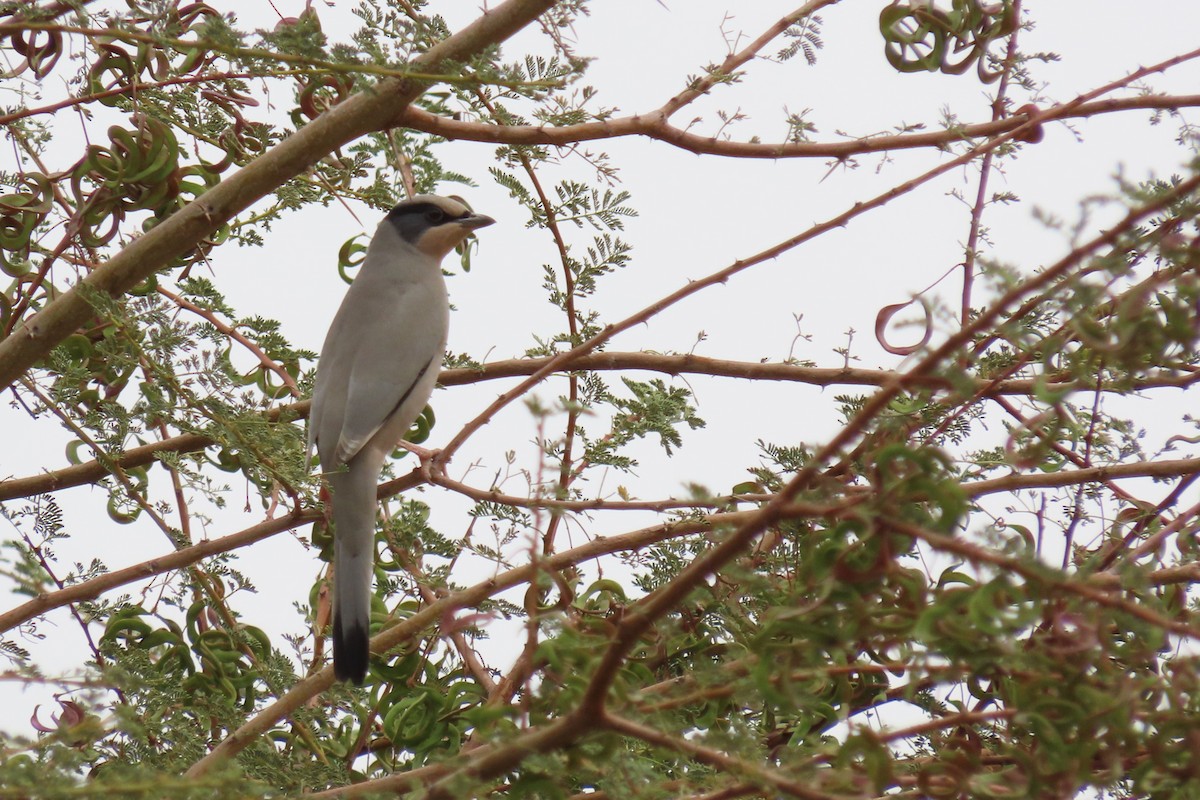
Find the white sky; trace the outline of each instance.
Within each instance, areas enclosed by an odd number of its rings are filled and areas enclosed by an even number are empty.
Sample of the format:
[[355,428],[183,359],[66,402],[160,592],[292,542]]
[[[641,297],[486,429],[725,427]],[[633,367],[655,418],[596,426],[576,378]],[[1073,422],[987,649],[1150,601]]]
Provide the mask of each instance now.
[[[796,333],[795,314],[813,340],[796,345],[795,357],[838,367],[846,329],[853,328],[856,366],[892,368],[901,362],[875,345],[872,332],[877,310],[923,289],[961,260],[971,209],[948,195],[955,188],[973,199],[978,169],[952,172],[852,224],[701,293],[612,341],[609,350],[690,351],[703,330],[699,355],[751,361],[785,359]],[[787,238],[947,159],[929,150],[860,157],[857,170],[831,169],[824,160],[745,161],[686,153],[646,139],[591,142],[586,149],[608,152],[639,213],[621,236],[634,245],[633,263],[604,281],[588,304],[612,322],[685,284]],[[822,11],[824,44],[817,64],[755,62],[740,86],[721,87],[673,120],[709,133],[719,125],[715,109],[740,110],[750,118],[727,129],[732,138],[778,141],[786,134],[783,110],[811,109],[819,141],[884,131],[906,122],[937,128],[944,106],[969,123],[989,119],[991,91],[971,76],[895,74],[883,59],[876,18],[883,3],[850,0]],[[1031,272],[1068,252],[1066,241],[1032,220],[1035,206],[1073,223],[1082,197],[1113,192],[1115,173],[1137,180],[1176,172],[1189,153],[1174,143],[1177,122],[1148,126],[1149,112],[1133,112],[1047,126],[1044,142],[1025,151],[991,179],[992,191],[1015,191],[1023,202],[987,210],[985,221],[997,246],[987,254]],[[447,187],[499,221],[483,232],[471,274],[452,278],[451,350],[496,359],[517,356],[540,335],[559,330],[561,314],[543,297],[542,263],[557,263],[548,235],[525,229],[526,215],[488,175],[495,147],[464,141],[438,150],[448,169],[474,176],[480,188]],[[682,457],[667,461],[656,448],[642,448],[638,477],[610,477],[606,492],[622,482],[641,498],[680,494],[688,480],[725,492],[758,460],[754,440],[820,442],[836,428],[835,390],[689,377],[706,429],[686,434]],[[731,2],[597,2],[574,30],[579,52],[596,58],[587,81],[601,90],[594,103],[618,107],[622,115],[657,108],[705,65],[727,54],[720,27]],[[1021,35],[1023,51],[1054,50],[1063,60],[1030,67],[1052,100],[1064,101],[1143,66],[1196,47],[1200,5],[1169,0],[1078,2],[1026,0],[1037,28]],[[337,204],[296,213],[275,225],[263,249],[220,248],[212,258],[212,275],[238,313],[279,319],[292,344],[317,351],[344,288],[336,274],[336,250],[362,227]],[[280,535],[241,552],[238,565],[259,587],[256,597],[238,596],[234,607],[270,633],[297,632],[292,602],[304,601],[321,564],[293,536]],[[102,556],[113,569],[169,550],[153,525],[115,526],[104,516],[104,493],[79,488],[59,493],[74,540],[58,549],[64,561]],[[478,459],[482,469],[468,478],[484,486],[512,449],[521,467],[536,465],[535,420],[517,403],[476,436],[450,466],[456,478]],[[0,454],[0,476],[22,476],[61,467],[68,435],[50,418],[33,423],[5,403],[0,411],[7,447]],[[438,421],[430,445],[441,445],[509,384],[495,382],[435,393]],[[77,625],[60,609],[40,627],[52,641],[29,645],[48,672],[78,668],[81,640]],[[793,7],[787,3],[742,3],[724,28],[749,40]],[[436,526],[452,536],[464,529],[468,502],[437,489],[424,492]],[[244,482],[233,475],[230,505],[203,534],[220,537],[259,521],[261,512],[241,513]],[[270,4],[209,0],[218,11],[236,11],[246,27],[271,27],[278,18]],[[1148,81],[1158,92],[1192,93],[1200,82],[1200,64],[1190,63]],[[52,687],[22,691],[0,686],[19,729],[36,703],[50,704]],[[315,3],[332,39],[346,39],[351,2]],[[1186,406],[1156,406],[1148,451],[1157,450]],[[648,518],[629,513],[588,526],[591,533],[615,533],[644,525]],[[475,3],[433,3],[457,29],[474,15]],[[580,160],[541,174],[544,181],[588,175]],[[539,36],[528,30],[504,48],[507,58],[518,58]],[[956,271],[936,291],[956,309],[960,283]],[[299,14],[303,0],[274,0],[281,13]],[[589,230],[568,233],[579,249],[591,243]],[[550,402],[564,383],[539,388],[537,395]],[[369,232],[377,215],[358,209]],[[16,602],[0,590],[5,609]]]

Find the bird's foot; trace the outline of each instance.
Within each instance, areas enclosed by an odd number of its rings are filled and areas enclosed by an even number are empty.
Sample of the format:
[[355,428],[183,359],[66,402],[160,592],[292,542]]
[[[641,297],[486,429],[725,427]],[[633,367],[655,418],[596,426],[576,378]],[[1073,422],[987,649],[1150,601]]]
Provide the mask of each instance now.
[[435,483],[437,478],[445,474],[445,464],[449,460],[441,449],[428,449],[420,447],[404,440],[400,445],[420,459],[418,468],[422,475],[428,483]]

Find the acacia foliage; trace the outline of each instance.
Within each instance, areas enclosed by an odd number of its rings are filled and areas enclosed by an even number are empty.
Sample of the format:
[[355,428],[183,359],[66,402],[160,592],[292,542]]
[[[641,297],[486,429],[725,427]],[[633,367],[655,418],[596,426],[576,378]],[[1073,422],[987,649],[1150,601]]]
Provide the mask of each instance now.
[[[942,72],[991,88],[996,110],[985,131],[952,118],[940,131],[822,143],[805,115],[789,115],[784,143],[700,138],[670,121],[696,99],[740,82],[755,55],[819,61],[822,15],[839,13],[834,0],[812,1],[696,76],[655,115],[625,117],[595,104],[582,48],[569,34],[583,4],[560,2],[541,20],[542,48],[513,58],[492,47],[429,74],[411,63],[450,32],[422,3],[363,3],[354,39],[335,43],[322,33],[319,4],[256,33],[201,2],[0,4],[0,34],[16,59],[5,82],[23,93],[2,115],[19,162],[1,176],[2,360],[84,277],[249,166],[349,101],[394,80],[437,85],[401,112],[403,125],[324,152],[250,211],[220,220],[171,262],[146,264],[137,286],[115,295],[79,284],[92,318],[48,345],[10,390],[32,423],[65,425],[76,440],[57,469],[0,481],[9,534],[2,573],[15,599],[0,617],[11,676],[58,690],[58,710],[4,736],[1,796],[301,796],[363,782],[381,794],[654,797],[1070,796],[1086,786],[1121,796],[1184,797],[1196,773],[1195,551],[1197,458],[1142,453],[1137,424],[1106,413],[1105,398],[1190,390],[1198,372],[1197,171],[1119,188],[1127,215],[1102,229],[1082,222],[1070,253],[1037,269],[988,262],[984,215],[1006,197],[980,192],[964,224],[964,307],[949,311],[926,299],[927,328],[917,347],[892,344],[886,329],[897,307],[881,309],[876,337],[905,361],[892,372],[835,364],[734,362],[661,352],[619,353],[608,340],[686,297],[814,239],[965,164],[980,181],[1088,103],[1166,111],[1180,118],[1181,161],[1195,148],[1178,99],[1130,91],[1140,73],[1057,107],[1036,105],[1038,61],[1018,46],[1029,13],[1016,2],[889,3],[869,36],[897,72]],[[294,529],[327,561],[331,543],[302,443],[314,354],[294,347],[279,322],[241,313],[225,299],[221,258],[231,245],[270,247],[270,223],[308,205],[353,202],[382,211],[406,195],[464,184],[447,135],[496,143],[495,180],[555,247],[542,285],[561,322],[510,361],[452,354],[441,382],[491,400],[490,379],[528,375],[493,406],[524,399],[542,427],[525,492],[397,466],[381,507],[374,663],[363,691],[330,684],[324,575],[281,637],[240,609],[237,547]],[[726,156],[831,156],[922,146],[946,151],[936,167],[760,253],[682,287],[626,319],[605,319],[591,301],[612,272],[640,268],[623,230],[637,202],[613,182],[621,166],[573,142],[626,133]],[[857,387],[828,393],[843,422],[827,440],[764,442],[750,481],[715,489],[686,450],[689,432],[705,425],[687,383],[645,371]],[[77,675],[44,675],[23,643],[60,634],[40,623],[65,607],[82,633]],[[648,443],[668,453],[691,495],[662,499],[639,492],[638,458]],[[253,489],[260,519],[246,529],[203,538],[196,523],[236,497],[229,475]],[[162,557],[140,564],[104,545],[119,525],[149,525],[163,534]],[[430,506],[453,494],[472,502],[470,516],[494,541],[432,526]],[[73,524],[59,500],[89,484],[103,494],[108,520]],[[52,114],[68,107],[91,119],[87,145],[72,152],[57,139]],[[569,546],[565,529],[608,531],[633,509],[654,514],[653,524]],[[437,432],[431,409],[411,435],[458,450],[487,415],[457,431]],[[499,659],[487,636],[503,620],[521,634],[517,652]],[[363,246],[351,239],[330,266],[350,280]],[[555,375],[567,389],[552,408],[536,402],[531,391]],[[66,78],[71,96],[48,102],[29,89]],[[558,171],[572,155],[586,158],[593,180]],[[466,583],[460,564],[488,563],[492,579]],[[605,470],[622,475],[616,494],[594,496]],[[127,587],[155,573],[154,602]],[[67,539],[88,561],[57,556]],[[1181,427],[1173,443],[1191,448],[1196,435]],[[448,491],[402,496],[424,482]]]

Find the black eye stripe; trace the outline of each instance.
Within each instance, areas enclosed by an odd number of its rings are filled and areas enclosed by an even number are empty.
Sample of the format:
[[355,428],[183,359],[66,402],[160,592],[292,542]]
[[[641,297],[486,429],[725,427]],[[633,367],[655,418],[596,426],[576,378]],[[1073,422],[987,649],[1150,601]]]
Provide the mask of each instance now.
[[402,204],[395,206],[387,217],[393,220],[404,218],[422,216],[433,213],[440,214],[444,221],[456,221],[470,216],[472,212],[468,210],[457,216],[452,216],[439,206],[429,203],[418,203],[414,204]]
[[439,231],[444,227],[472,216],[472,212],[467,210],[456,216],[449,213],[441,205],[428,202],[406,202],[395,206],[386,218],[386,222],[406,241],[416,246],[423,236],[432,231]]

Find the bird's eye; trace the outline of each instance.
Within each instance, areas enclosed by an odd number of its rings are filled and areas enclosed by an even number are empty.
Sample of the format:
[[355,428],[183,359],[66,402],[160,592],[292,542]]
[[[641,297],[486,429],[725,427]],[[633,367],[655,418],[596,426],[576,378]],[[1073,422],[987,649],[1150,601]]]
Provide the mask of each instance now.
[[442,210],[434,208],[427,211],[425,215],[428,222],[432,224],[441,224],[445,219],[446,215]]

